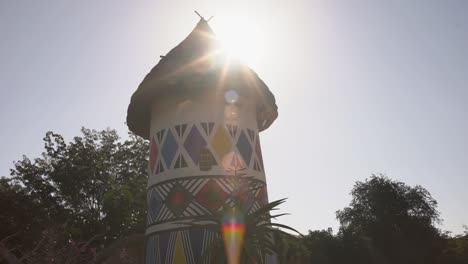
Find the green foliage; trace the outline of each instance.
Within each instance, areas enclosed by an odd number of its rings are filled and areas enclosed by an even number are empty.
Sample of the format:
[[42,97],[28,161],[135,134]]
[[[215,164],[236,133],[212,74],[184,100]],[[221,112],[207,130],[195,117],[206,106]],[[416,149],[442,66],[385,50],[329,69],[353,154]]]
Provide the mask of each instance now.
[[275,233],[274,237],[276,252],[278,259],[279,263],[290,264],[296,264],[309,263],[310,261],[311,254],[307,245],[304,240],[301,236],[296,236],[286,235],[279,233]]
[[87,241],[96,235],[100,235],[99,244],[105,245],[117,238],[136,232],[143,232],[146,214],[145,198],[146,194],[148,144],[141,138],[132,135],[122,142],[114,130],[95,131],[83,128],[81,136],[74,137],[68,144],[61,135],[49,131],[44,138],[44,150],[42,157],[31,160],[26,157],[16,162],[10,178],[2,178],[0,182],[1,193],[0,205],[8,210],[9,214],[1,216],[0,238],[15,233],[20,233],[10,243],[14,242],[17,252],[24,252],[33,247],[32,241],[40,241],[44,230],[56,229],[60,226],[63,241]]
[[[223,240],[223,226],[229,216],[242,216],[238,219],[243,224],[245,230],[240,257],[240,263],[265,263],[265,255],[276,255],[278,247],[275,244],[274,237],[283,236],[287,236],[292,237],[292,235],[281,230],[282,229],[288,230],[299,234],[299,232],[289,226],[277,223],[271,221],[286,214],[271,214],[276,210],[278,206],[285,202],[285,198],[271,202],[248,214],[244,214],[245,203],[240,199],[233,198],[233,206],[225,205],[222,210],[202,218],[197,219],[187,223],[181,223],[190,226],[209,229],[215,234],[215,238],[211,243],[204,255],[208,259],[213,263],[228,263],[226,252],[226,246]],[[249,177],[236,176],[231,179],[233,186],[244,186],[248,185]],[[242,183],[247,181],[247,184]]]
[[464,264],[468,263],[468,228],[465,226],[466,231],[463,235],[459,235],[452,237],[446,234],[444,238],[447,245],[444,247],[443,254],[440,256],[439,263],[460,264]]
[[430,263],[435,259],[435,255],[439,254],[441,242],[439,230],[434,227],[434,223],[440,223],[439,213],[437,209],[437,203],[425,189],[420,186],[411,187],[401,182],[391,180],[383,176],[373,176],[364,182],[357,182],[352,191],[352,200],[349,206],[337,212],[337,218],[341,224],[341,234],[346,240],[357,241],[367,248],[373,262],[408,263]]
[[338,263],[345,263],[346,259],[343,255],[343,246],[342,242],[339,237],[334,236],[331,227],[327,230],[309,231],[309,234],[303,238],[303,242],[309,250],[310,254],[310,263],[321,263],[325,264]]
[[[340,222],[341,226],[338,234],[333,234],[332,230],[310,231],[308,235],[301,237],[291,243],[293,246],[286,245],[286,258],[282,257],[283,263],[339,264],[350,263],[386,264],[415,263],[459,264],[468,263],[468,231],[463,235],[453,237],[447,234],[442,234],[434,225],[441,222],[436,202],[426,190],[420,186],[411,187],[401,182],[395,181],[383,176],[373,176],[363,182],[357,182],[352,191],[352,199],[349,206],[337,212],[337,218]],[[306,247],[308,254],[308,259],[299,261],[289,256],[304,256],[303,248],[297,246],[297,240],[299,244]]]

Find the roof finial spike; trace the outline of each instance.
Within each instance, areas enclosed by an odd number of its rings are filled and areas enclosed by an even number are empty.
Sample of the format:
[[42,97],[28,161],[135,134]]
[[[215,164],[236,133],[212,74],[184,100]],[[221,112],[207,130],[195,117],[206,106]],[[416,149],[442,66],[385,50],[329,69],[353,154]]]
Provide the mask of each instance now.
[[204,17],[202,16],[195,10],[194,12],[203,20],[206,21]]

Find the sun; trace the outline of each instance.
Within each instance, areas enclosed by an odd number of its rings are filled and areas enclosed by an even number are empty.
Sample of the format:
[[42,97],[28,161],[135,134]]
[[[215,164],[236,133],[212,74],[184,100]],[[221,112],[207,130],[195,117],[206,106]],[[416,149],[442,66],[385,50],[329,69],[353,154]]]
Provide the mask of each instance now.
[[265,42],[266,38],[266,33],[256,22],[246,18],[242,19],[240,18],[226,19],[224,20],[215,18],[212,25],[217,37],[220,41],[222,46],[222,51],[227,53],[231,57],[240,60],[248,65],[253,66],[260,64],[264,57],[267,47]]

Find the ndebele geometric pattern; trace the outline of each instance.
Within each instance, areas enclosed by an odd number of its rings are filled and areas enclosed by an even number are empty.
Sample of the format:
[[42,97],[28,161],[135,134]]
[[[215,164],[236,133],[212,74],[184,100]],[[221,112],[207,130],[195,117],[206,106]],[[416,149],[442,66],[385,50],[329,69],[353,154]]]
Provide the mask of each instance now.
[[166,128],[158,131],[151,137],[150,148],[150,158],[149,167],[151,176],[172,169],[178,169],[188,167],[197,167],[202,171],[209,171],[215,166],[224,166],[232,160],[241,161],[243,168],[250,168],[260,172],[264,171],[258,132],[252,129],[239,127],[231,124],[217,124],[213,122],[202,122],[194,124],[183,124],[177,125],[171,128]]
[[198,227],[197,228],[183,229],[160,232],[147,236],[146,240],[145,255],[146,256],[145,263],[150,264],[162,264],[166,263],[189,264],[199,264],[210,263],[210,257],[204,254],[207,250],[214,239],[216,234],[213,232],[204,228]]
[[[190,228],[184,228],[173,230],[162,231],[150,234],[146,237],[145,250],[145,264],[163,264],[167,263],[186,264],[205,264],[212,263],[209,252],[212,243],[216,237],[217,234],[208,229],[200,227],[194,227]],[[278,263],[276,255],[266,255],[264,259],[265,263]]]
[[209,215],[222,209],[223,205],[233,206],[236,201],[241,203],[244,207],[245,213],[250,213],[265,205],[268,201],[266,186],[265,182],[251,178],[240,176],[212,175],[206,176],[201,176],[180,178],[159,183],[154,185],[149,188],[147,193],[148,213],[147,226],[186,219],[195,219],[198,217]]

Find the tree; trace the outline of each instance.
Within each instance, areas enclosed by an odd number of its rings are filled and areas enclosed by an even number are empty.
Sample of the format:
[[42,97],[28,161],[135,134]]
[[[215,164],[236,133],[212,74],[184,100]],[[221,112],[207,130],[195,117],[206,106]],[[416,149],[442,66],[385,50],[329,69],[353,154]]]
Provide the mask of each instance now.
[[0,206],[9,211],[7,215],[1,215],[0,239],[15,234],[5,245],[11,244],[15,255],[20,256],[36,247],[38,242],[44,238],[44,232],[61,234],[54,238],[55,243],[70,243],[81,244],[93,239],[91,246],[107,245],[116,239],[134,233],[143,233],[146,215],[146,195],[148,144],[142,139],[131,134],[128,139],[121,141],[115,130],[96,131],[83,128],[81,136],[74,137],[72,142],[66,143],[61,135],[49,131],[44,138],[44,150],[42,157],[32,160],[24,156],[22,160],[16,162],[9,178],[4,177],[0,181]]
[[[301,236],[296,236],[286,235],[279,233],[275,233],[274,240],[275,241],[276,253],[278,258],[278,262],[283,264],[296,264],[311,263],[311,254],[309,250],[305,241],[305,237]],[[313,263],[319,263],[318,261]]]
[[444,234],[445,245],[444,247],[442,257],[441,255],[439,259],[439,263],[450,264],[464,264],[468,263],[468,228],[466,225],[464,234],[457,235],[452,237],[449,233]]
[[331,264],[345,263],[350,260],[344,257],[343,243],[341,239],[333,234],[333,230],[330,228],[326,230],[309,231],[309,234],[303,238],[303,244],[306,246],[310,253],[310,263]]
[[356,253],[363,249],[362,244],[367,250],[369,259],[374,263],[435,263],[436,256],[441,253],[441,239],[440,232],[434,225],[441,221],[437,209],[437,203],[426,189],[420,186],[411,187],[401,182],[392,180],[382,175],[378,176],[375,175],[363,182],[357,182],[351,192],[352,200],[349,206],[337,212],[337,217],[341,225],[340,233],[347,247],[356,247],[360,250],[352,250]]

